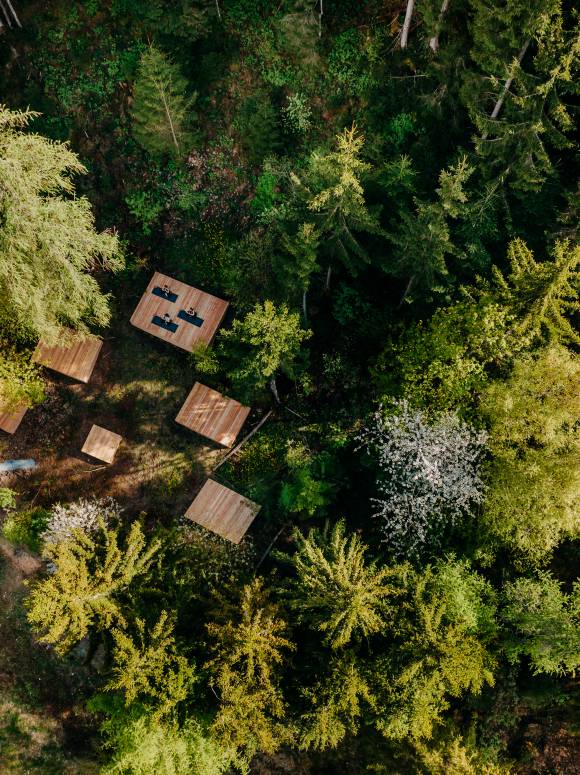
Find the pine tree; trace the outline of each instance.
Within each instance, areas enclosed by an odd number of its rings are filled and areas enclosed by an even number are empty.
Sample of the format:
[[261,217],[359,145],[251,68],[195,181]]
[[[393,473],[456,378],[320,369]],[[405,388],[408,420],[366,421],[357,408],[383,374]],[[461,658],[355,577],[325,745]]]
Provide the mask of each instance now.
[[295,366],[300,350],[300,343],[311,336],[311,331],[301,329],[299,314],[290,312],[286,304],[277,307],[267,299],[263,304],[257,303],[243,320],[235,319],[230,329],[221,331],[222,342],[230,349],[230,355],[236,365],[230,376],[235,382],[256,389],[268,381],[277,401],[279,401],[276,382],[277,373],[282,372],[292,379],[295,375]]
[[541,262],[535,260],[532,252],[522,239],[514,239],[508,247],[508,257],[510,272],[505,278],[496,270],[496,280],[505,302],[510,305],[519,318],[519,329],[522,334],[534,337],[545,337],[566,343],[580,344],[580,335],[574,328],[570,319],[580,311],[580,245],[574,245],[568,240],[557,241],[554,246],[552,259]]
[[300,718],[301,730],[299,741],[299,747],[304,750],[313,750],[322,751],[336,748],[348,734],[355,735],[358,731],[363,712],[363,704],[372,705],[373,699],[368,685],[353,654],[347,652],[331,658],[326,675],[322,676],[313,688],[303,690],[303,697],[309,702],[310,708]]
[[365,563],[365,546],[356,534],[345,536],[345,521],[337,521],[331,530],[328,523],[323,531],[311,530],[306,538],[296,531],[297,552],[291,559],[297,576],[290,584],[289,593],[290,605],[297,613],[298,619],[324,634],[324,641],[334,649],[341,648],[362,637],[366,638],[380,631],[385,626],[389,598],[396,592],[388,583],[391,574],[388,568],[379,569],[374,562]]
[[425,292],[444,292],[449,273],[446,258],[458,252],[452,241],[449,226],[449,218],[458,218],[468,197],[463,188],[474,169],[467,165],[467,160],[464,156],[456,165],[442,171],[439,178],[440,186],[437,190],[438,200],[434,202],[426,202],[415,199],[415,212],[406,209],[399,211],[397,228],[388,236],[395,248],[393,256],[393,265],[390,271],[399,276],[409,278],[403,299],[412,300],[414,294]]
[[216,621],[209,623],[207,629],[212,642],[213,657],[207,664],[213,676],[213,684],[219,693],[220,705],[211,729],[222,745],[244,750],[249,756],[257,751],[274,752],[282,742],[289,740],[291,730],[288,724],[284,724],[285,710],[277,673],[284,660],[284,652],[295,648],[285,636],[287,625],[280,617],[278,606],[271,602],[261,579],[255,580],[241,589],[239,602],[232,605],[222,596],[217,596]]
[[369,211],[365,201],[362,181],[372,167],[360,158],[364,141],[363,137],[354,125],[337,136],[335,150],[325,153],[314,151],[311,156],[303,179],[293,176],[297,193],[305,198],[308,212],[315,215],[315,221],[329,258],[337,257],[346,267],[351,274],[356,275],[361,265],[369,262],[370,258],[358,240],[357,233],[381,234],[377,215]]
[[192,108],[196,95],[187,97],[187,82],[180,72],[179,67],[171,62],[164,52],[153,46],[149,46],[142,54],[134,90],[134,100],[131,110],[134,122],[133,132],[140,145],[152,155],[170,154],[176,156],[182,155],[189,150],[193,141],[189,129],[194,118]]
[[0,105],[0,208],[2,215],[0,226],[0,324],[10,335],[12,330],[29,338],[43,337],[46,341],[55,341],[60,337],[63,325],[85,333],[90,325],[106,326],[110,318],[109,301],[89,272],[99,267],[114,270],[122,266],[119,242],[113,234],[96,232],[90,204],[85,197],[75,197],[73,176],[87,171],[66,144],[50,141],[36,134],[23,131],[37,114],[32,112],[11,112]]
[[193,671],[186,658],[177,652],[173,629],[173,623],[165,610],[154,625],[149,631],[142,619],[135,620],[135,638],[127,630],[116,627],[111,632],[114,644],[112,676],[105,688],[110,691],[120,690],[124,693],[126,706],[137,700],[151,706],[153,719],[170,714],[178,703],[185,699],[194,679]]
[[58,653],[64,654],[87,635],[92,628],[107,630],[125,623],[121,602],[122,596],[136,577],[146,574],[160,547],[159,540],[152,540],[148,546],[140,524],[134,521],[123,546],[119,546],[118,531],[102,528],[97,539],[77,530],[73,539],[55,544],[48,544],[46,548],[47,557],[53,569],[49,576],[33,586],[27,600],[28,618],[42,642],[52,644]]

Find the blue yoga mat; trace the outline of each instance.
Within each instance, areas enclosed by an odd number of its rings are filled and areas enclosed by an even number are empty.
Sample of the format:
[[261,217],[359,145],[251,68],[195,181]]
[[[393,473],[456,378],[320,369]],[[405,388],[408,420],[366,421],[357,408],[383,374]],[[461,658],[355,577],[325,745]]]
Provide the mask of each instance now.
[[160,327],[170,331],[174,333],[178,329],[178,324],[174,323],[166,323],[164,319],[158,316],[154,316],[152,319],[152,323]]
[[195,316],[189,315],[185,310],[179,310],[177,317],[187,322],[199,327],[203,324],[204,320],[196,315]]
[[158,286],[153,288],[152,292],[153,294],[171,302],[175,302],[178,298],[177,294],[171,292],[167,294]]

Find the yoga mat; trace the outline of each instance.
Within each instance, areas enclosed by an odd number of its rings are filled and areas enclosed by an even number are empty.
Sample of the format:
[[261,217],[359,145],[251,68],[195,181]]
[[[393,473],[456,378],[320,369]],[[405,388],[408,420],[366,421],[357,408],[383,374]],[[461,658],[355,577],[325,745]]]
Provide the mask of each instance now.
[[170,331],[174,333],[178,329],[178,324],[174,323],[166,323],[163,318],[155,315],[152,319],[152,323],[160,327]]
[[192,316],[183,310],[179,310],[177,317],[187,322],[199,327],[203,324],[204,320],[196,315],[197,316]]
[[155,287],[152,291],[153,294],[161,298],[171,302],[175,302],[178,298],[178,295],[174,293],[165,294],[160,287]]

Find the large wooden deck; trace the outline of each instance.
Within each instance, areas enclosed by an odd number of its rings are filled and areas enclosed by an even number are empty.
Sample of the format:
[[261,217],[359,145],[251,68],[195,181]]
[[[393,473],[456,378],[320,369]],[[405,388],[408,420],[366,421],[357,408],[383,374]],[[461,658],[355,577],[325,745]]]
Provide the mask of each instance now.
[[257,504],[213,480],[209,479],[205,484],[186,512],[186,517],[236,544],[240,542],[259,511],[261,507]]
[[52,370],[63,374],[86,384],[90,379],[103,344],[102,340],[92,336],[85,338],[78,337],[72,340],[72,344],[48,346],[41,340],[38,344],[33,355],[33,360]]
[[226,397],[214,390],[200,383],[196,382],[176,417],[176,422],[224,446],[231,446],[235,440],[250,412],[250,408],[243,405],[237,401]]
[[19,426],[24,416],[28,410],[27,406],[23,405],[14,408],[9,411],[2,411],[0,406],[0,429],[9,434],[13,434]]
[[[212,295],[160,273],[156,271],[131,318],[132,325],[164,341],[191,352],[198,343],[210,344],[226,313],[229,303]],[[178,328],[173,332],[158,326],[153,321],[154,316],[163,317],[164,313],[168,313]],[[200,326],[179,318],[177,314],[190,308],[194,309],[197,317],[203,320]],[[175,301],[153,294],[154,288],[161,288],[166,284],[177,297]]]

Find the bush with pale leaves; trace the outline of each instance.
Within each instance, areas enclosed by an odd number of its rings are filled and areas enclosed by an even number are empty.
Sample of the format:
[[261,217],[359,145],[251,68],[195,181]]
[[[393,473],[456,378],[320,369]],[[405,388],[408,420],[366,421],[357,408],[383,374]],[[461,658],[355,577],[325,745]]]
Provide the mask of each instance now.
[[51,513],[44,536],[45,543],[57,544],[72,537],[75,530],[80,530],[89,535],[95,534],[101,522],[107,526],[120,516],[122,509],[112,497],[100,499],[80,499],[75,502],[67,504],[57,504],[52,508]]

